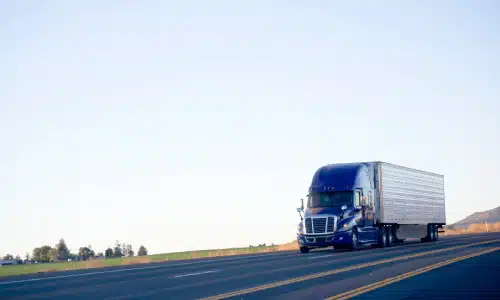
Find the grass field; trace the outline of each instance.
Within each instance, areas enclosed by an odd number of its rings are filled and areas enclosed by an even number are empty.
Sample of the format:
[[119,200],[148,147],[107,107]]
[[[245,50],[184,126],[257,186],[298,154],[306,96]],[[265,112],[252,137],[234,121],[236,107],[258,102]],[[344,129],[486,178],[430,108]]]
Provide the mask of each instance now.
[[446,229],[444,235],[454,235],[471,234],[475,233],[496,232],[500,232],[500,222],[496,222],[498,223],[480,224],[472,224],[468,226],[468,228]]
[[169,261],[216,257],[238,255],[245,254],[262,253],[280,251],[297,249],[295,242],[282,245],[268,246],[211,250],[190,251],[162,254],[158,254],[146,256],[140,256],[121,258],[100,259],[84,261],[34,264],[14,265],[0,267],[0,276],[6,276],[46,272],[52,272],[70,270],[97,268],[112,266],[117,266]]

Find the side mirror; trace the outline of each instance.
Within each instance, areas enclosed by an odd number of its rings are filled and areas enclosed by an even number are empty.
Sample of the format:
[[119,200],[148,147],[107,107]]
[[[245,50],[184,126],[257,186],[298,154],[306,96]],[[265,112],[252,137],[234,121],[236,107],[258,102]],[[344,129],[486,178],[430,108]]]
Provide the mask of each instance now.
[[347,208],[346,204],[345,206],[344,204],[341,208],[342,212],[340,217],[341,217],[342,220],[344,217],[344,212]]
[[361,206],[366,206],[366,198],[367,200],[366,196],[362,196],[361,199]]
[[302,221],[303,219],[303,217],[301,213],[303,211],[303,207],[298,208],[296,209],[299,214],[299,215]]
[[304,208],[304,202],[302,197],[301,199],[301,209],[303,212]]

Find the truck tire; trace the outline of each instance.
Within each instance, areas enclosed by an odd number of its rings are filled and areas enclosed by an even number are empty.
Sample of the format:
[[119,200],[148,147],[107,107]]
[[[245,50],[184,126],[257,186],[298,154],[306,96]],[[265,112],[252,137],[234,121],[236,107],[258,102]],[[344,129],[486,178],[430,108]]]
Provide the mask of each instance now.
[[301,253],[309,253],[309,248],[307,247],[301,247],[299,248]]
[[352,230],[351,246],[350,244],[349,249],[351,251],[357,250],[359,245],[359,239],[358,232],[356,227],[355,226]]
[[428,224],[427,227],[427,234],[425,238],[421,238],[421,242],[430,242],[434,241],[434,234],[433,230],[434,226],[432,224]]
[[432,242],[436,242],[438,239],[437,234],[438,236],[438,230],[436,225],[431,225],[432,238],[431,239]]
[[379,228],[378,241],[379,239],[378,246],[380,248],[385,248],[387,245],[387,238],[386,231],[384,226],[382,226]]
[[392,226],[387,226],[385,232],[386,230],[387,239],[386,237],[387,243],[387,247],[390,247],[394,245],[394,236],[392,228]]

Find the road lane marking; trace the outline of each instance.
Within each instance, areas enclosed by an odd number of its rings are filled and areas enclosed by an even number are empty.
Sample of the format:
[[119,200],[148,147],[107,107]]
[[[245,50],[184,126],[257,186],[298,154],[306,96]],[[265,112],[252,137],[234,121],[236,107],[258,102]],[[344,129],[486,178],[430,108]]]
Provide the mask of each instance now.
[[[108,270],[82,273],[61,275],[47,277],[24,279],[12,281],[7,281],[1,282],[0,280],[0,285],[6,285],[11,284],[33,282],[49,280],[61,279],[94,275],[108,274],[119,273],[130,271],[143,270],[164,268],[190,266],[188,265],[201,264],[206,263],[206,264],[223,262],[237,260],[262,257],[277,256],[283,255],[288,253],[265,253],[267,254],[245,255],[247,256],[232,257],[199,261],[171,264],[164,264],[152,266],[146,266],[130,268],[114,270]],[[28,274],[22,274],[27,276],[32,275],[37,275],[37,273],[32,273]],[[81,271],[85,269],[76,269],[73,271]]]
[[489,253],[500,250],[500,247],[494,247],[486,250],[463,256],[455,258],[412,271],[390,278],[368,285],[359,288],[340,294],[327,298],[325,300],[342,300],[351,298],[374,290],[418,275],[456,262],[468,259]]
[[398,261],[407,260],[413,258],[455,250],[473,246],[487,244],[496,242],[500,242],[498,239],[474,243],[429,251],[408,255],[403,255],[388,259],[385,259],[373,262],[356,265],[339,269],[307,275],[286,280],[279,281],[250,288],[235,291],[213,296],[202,298],[202,300],[223,299],[269,289],[318,278],[337,274],[349,271],[378,265]]
[[200,275],[205,274],[220,272],[220,270],[212,270],[208,271],[198,272],[185,274],[177,275],[170,277],[171,278],[180,278],[184,277]]

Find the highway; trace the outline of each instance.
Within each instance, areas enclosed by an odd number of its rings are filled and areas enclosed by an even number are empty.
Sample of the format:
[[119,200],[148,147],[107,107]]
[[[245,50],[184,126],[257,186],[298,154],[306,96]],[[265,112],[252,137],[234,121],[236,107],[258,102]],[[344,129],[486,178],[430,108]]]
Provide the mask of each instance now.
[[388,248],[359,250],[354,252],[329,250],[314,251],[308,254],[301,254],[297,251],[197,260],[160,263],[111,268],[61,272],[0,278],[0,299],[180,299],[373,299],[441,299],[445,298],[464,299],[500,299],[500,233],[441,237],[436,243],[409,243]]

